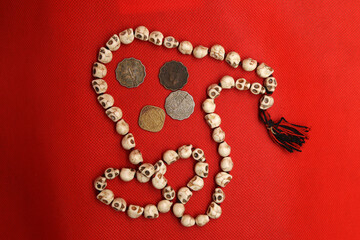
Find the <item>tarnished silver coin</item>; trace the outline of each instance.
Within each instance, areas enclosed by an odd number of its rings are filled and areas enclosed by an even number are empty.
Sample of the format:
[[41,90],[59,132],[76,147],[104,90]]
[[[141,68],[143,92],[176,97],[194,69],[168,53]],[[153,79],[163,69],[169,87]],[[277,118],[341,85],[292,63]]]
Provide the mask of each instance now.
[[140,60],[133,58],[127,58],[119,62],[115,71],[116,73],[116,78],[122,86],[124,86],[128,88],[132,88],[137,87],[143,82],[146,74],[145,73],[145,68],[143,64],[142,64]]
[[193,98],[188,92],[179,90],[168,94],[170,95],[166,98],[165,105],[165,109],[168,115],[172,118],[178,120],[182,120],[188,118],[193,113],[195,105]]

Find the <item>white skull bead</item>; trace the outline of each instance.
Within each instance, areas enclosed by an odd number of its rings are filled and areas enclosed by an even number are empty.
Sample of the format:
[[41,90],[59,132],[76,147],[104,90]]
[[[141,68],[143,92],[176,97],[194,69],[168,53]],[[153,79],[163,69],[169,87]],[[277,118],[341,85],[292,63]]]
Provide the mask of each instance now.
[[179,159],[179,156],[177,152],[173,150],[168,150],[164,152],[163,156],[163,160],[169,165],[173,163]]
[[97,177],[94,181],[94,186],[96,190],[100,191],[106,188],[107,184],[106,179],[105,177],[98,176],[100,177]]
[[217,45],[213,45],[210,50],[210,56],[217,60],[221,60],[220,61],[224,60],[225,54],[225,50],[221,45],[215,44]]
[[202,110],[203,108],[204,112],[209,113],[213,113],[215,111],[216,107],[216,105],[214,99],[210,98],[207,98],[202,104]]
[[158,210],[156,206],[152,204],[149,204],[145,206],[144,211],[144,217],[150,219],[158,218],[159,214]]
[[185,211],[185,207],[184,204],[180,203],[175,203],[173,207],[173,212],[175,216],[179,218],[182,217]]
[[168,200],[162,200],[158,202],[157,207],[159,212],[161,213],[165,213],[169,212],[173,203]]
[[205,114],[205,119],[208,124],[211,128],[215,128],[220,126],[221,123],[221,119],[219,115],[215,113],[211,113],[206,115]]
[[129,150],[135,147],[136,146],[135,141],[135,140],[132,133],[128,133],[127,135],[123,136],[121,143],[123,148],[126,150]]
[[201,177],[204,178],[208,177],[209,167],[208,163],[203,162],[199,162],[195,165],[194,169],[196,174]]
[[144,26],[140,26],[135,29],[135,38],[136,38],[143,41],[147,41],[149,38],[149,30]]
[[116,107],[113,107],[109,108],[106,112],[107,116],[114,122],[116,122],[122,118],[123,114],[122,115],[122,110],[120,108]]
[[225,172],[219,172],[215,177],[215,181],[218,186],[223,187],[224,187],[231,181],[232,177],[231,175]]
[[218,127],[214,129],[212,135],[213,140],[218,143],[220,143],[224,141],[225,139],[225,132],[219,127]]
[[275,78],[273,77],[270,77],[266,78],[264,82],[264,86],[266,87],[267,91],[271,93],[274,92],[277,86],[277,82]]
[[164,41],[163,45],[167,48],[175,48],[179,46],[179,42],[173,37],[171,36],[169,36],[165,38]]
[[132,28],[129,28],[119,33],[119,35],[121,43],[125,44],[129,44],[133,42],[134,38],[134,33]]
[[99,51],[98,57],[98,61],[99,61],[106,64],[107,63],[111,62],[113,56],[111,51],[105,48],[106,47],[101,47]]
[[251,58],[246,58],[248,59],[244,59],[242,62],[242,68],[246,71],[252,71],[256,69],[257,65],[257,61]]
[[119,171],[120,173],[119,169],[109,168],[105,170],[104,174],[106,178],[110,180],[115,178],[115,177],[119,176]]
[[190,199],[192,195],[192,191],[187,187],[183,187],[179,189],[177,195],[178,198],[181,203],[186,204]]
[[221,78],[220,83],[222,89],[230,89],[234,87],[235,85],[235,81],[233,77],[226,75]]
[[128,216],[131,218],[137,218],[141,216],[143,214],[144,208],[136,205],[129,205],[127,212]]
[[132,164],[136,165],[143,162],[143,159],[142,154],[139,149],[135,149],[131,151],[129,155],[129,160]]
[[208,53],[208,48],[200,45],[200,46],[195,47],[193,50],[193,56],[196,58],[201,59],[199,58],[204,58]]
[[195,219],[196,225],[201,227],[202,226],[206,225],[209,221],[210,220],[208,216],[206,215],[198,215]]
[[195,176],[188,182],[187,187],[194,191],[198,191],[202,189],[204,185],[204,181],[201,177],[197,176]]
[[154,165],[155,172],[158,172],[164,175],[166,173],[167,169],[166,165],[165,164],[162,160],[158,160],[160,161],[157,161]]
[[110,38],[106,44],[106,46],[107,46],[109,50],[114,51],[118,50],[119,49],[121,44],[119,36],[115,34],[116,35],[114,35]]
[[239,54],[237,52],[231,51],[233,52],[230,52],[226,55],[226,59],[225,60],[228,64],[234,68],[237,68],[239,65],[241,59]]
[[222,210],[220,206],[214,202],[212,202],[209,206],[207,212],[207,214],[210,218],[215,219],[219,218],[221,216]]
[[236,82],[235,87],[239,90],[246,90],[250,89],[251,85],[251,83],[247,81],[247,80],[243,78],[240,78],[236,80]]
[[93,69],[92,73],[94,77],[100,78],[104,78],[105,77],[107,73],[107,69],[105,65],[101,63],[97,62],[96,61],[93,65]]
[[185,215],[183,215],[181,219],[181,224],[186,227],[190,227],[195,225],[195,219],[191,216],[187,214]]
[[264,87],[259,83],[256,82],[252,84],[250,90],[252,93],[256,95],[261,94],[265,94],[266,91]]
[[111,205],[113,208],[114,209],[117,211],[125,212],[126,211],[126,207],[127,205],[125,200],[121,198],[115,198],[112,203]]
[[116,123],[116,132],[121,135],[126,135],[129,131],[129,124],[125,122],[126,121],[122,119],[120,120]]
[[155,173],[155,170],[153,165],[149,163],[143,163],[139,168],[140,173],[149,178]]
[[111,95],[107,94],[103,94],[99,96],[98,95],[98,99],[97,97],[99,103],[101,104],[104,109],[107,109],[113,106],[114,104],[114,99]]
[[202,149],[198,148],[197,148],[192,152],[192,156],[196,161],[203,162],[206,160],[204,156],[204,151]]
[[150,181],[150,178],[145,176],[146,175],[144,175],[139,171],[136,172],[136,177],[138,181],[142,183],[146,183],[146,182]]
[[189,145],[184,145],[180,147],[179,147],[178,151],[177,151],[180,158],[185,159],[189,158],[192,154],[192,150],[193,146],[191,144]]
[[220,188],[216,188],[212,196],[214,202],[218,204],[222,203],[224,201],[225,197],[225,195],[222,189]]
[[233,162],[231,158],[232,157],[225,157],[221,160],[220,164],[220,168],[221,166],[222,171],[226,172],[230,172],[232,170],[233,166]]
[[274,71],[271,67],[264,63],[262,63],[257,67],[257,71],[256,71],[259,77],[264,78],[266,78],[272,75]]
[[170,186],[166,186],[162,191],[162,194],[165,199],[170,201],[174,199],[175,197],[175,193],[174,189]]
[[120,176],[121,180],[122,180],[126,182],[128,182],[134,179],[136,171],[137,170],[130,168],[122,168],[120,172]]
[[215,84],[211,84],[207,89],[207,93],[209,97],[213,99],[219,96],[221,91],[222,91],[222,89],[219,85]]
[[104,189],[106,190],[102,190],[97,196],[97,199],[101,201],[103,203],[107,205],[108,205],[112,202],[114,198],[114,194],[111,190],[107,189]]
[[229,156],[231,151],[231,147],[226,143],[228,142],[223,141],[225,142],[220,143],[218,147],[218,152],[220,156],[225,157]]
[[182,54],[190,55],[192,52],[193,48],[192,44],[188,41],[183,41],[181,42],[180,43],[178,49]]
[[265,110],[266,110],[273,106],[274,102],[274,101],[273,97],[265,95],[260,99],[260,109]]
[[167,180],[162,173],[158,172],[156,172],[153,177],[152,180],[152,185],[157,189],[163,189],[167,184]]
[[101,94],[106,92],[108,87],[107,83],[102,79],[97,79],[92,81],[92,85],[94,89],[97,94]]
[[163,42],[163,39],[164,37],[162,33],[158,31],[154,31],[150,33],[149,41],[155,44],[156,45],[161,46]]

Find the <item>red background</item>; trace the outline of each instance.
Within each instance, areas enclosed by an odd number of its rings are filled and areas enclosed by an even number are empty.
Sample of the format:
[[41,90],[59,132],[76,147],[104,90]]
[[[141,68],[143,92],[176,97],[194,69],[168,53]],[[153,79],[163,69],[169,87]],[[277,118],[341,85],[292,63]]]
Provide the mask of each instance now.
[[[164,4],[153,1],[94,1],[90,3],[79,1],[2,1],[0,10],[1,30],[1,105],[0,144],[2,159],[0,180],[2,187],[0,229],[1,239],[128,239],[174,238],[243,239],[360,239],[359,208],[359,129],[359,57],[359,1],[255,1],[244,0],[240,2],[210,1],[170,1]],[[223,92],[217,102],[217,111],[222,118],[227,141],[232,147],[232,156],[235,163],[232,182],[225,188],[226,200],[222,205],[223,215],[203,227],[183,228],[172,213],[162,214],[157,220],[129,219],[124,213],[118,213],[96,200],[92,181],[107,168],[131,166],[127,159],[127,152],[121,149],[114,125],[105,115],[90,84],[92,63],[96,60],[98,49],[103,46],[111,35],[130,27],[134,28],[140,25],[174,36],[179,40],[189,40],[195,45],[210,46],[219,42],[228,51],[238,51],[243,58],[250,57],[274,67],[279,85],[274,95],[276,105],[269,111],[276,120],[282,116],[291,122],[312,127],[310,139],[305,145],[302,153],[288,153],[272,143],[258,117],[258,96],[233,90]],[[205,88],[227,74],[237,78],[245,76],[251,82],[260,81],[254,73],[249,74],[208,57],[201,60],[182,55],[175,49],[168,49],[135,40],[131,45],[122,45],[108,66],[109,93],[114,96],[116,105],[121,107],[146,161],[153,163],[162,157],[162,152],[189,143],[204,149],[211,171],[202,191],[196,192],[186,207],[186,212],[194,215],[205,212],[215,185],[213,178],[219,169],[219,159],[201,108],[201,103],[206,97]],[[161,66],[169,60],[182,61],[187,67],[190,75],[188,84],[182,89],[193,95],[196,105],[194,114],[188,120],[176,121],[167,116],[163,130],[158,133],[145,132],[137,126],[138,115],[142,107],[147,104],[163,107],[166,96],[171,93],[159,84],[158,73]],[[136,57],[146,66],[146,81],[136,89],[126,89],[117,83],[114,72],[117,63],[127,57]],[[159,191],[153,189],[150,184],[124,183],[117,179],[110,182],[109,187],[129,202],[136,204],[156,203],[161,197]],[[185,184],[193,174],[193,162],[184,160],[170,166],[166,175],[171,185],[176,189]]]

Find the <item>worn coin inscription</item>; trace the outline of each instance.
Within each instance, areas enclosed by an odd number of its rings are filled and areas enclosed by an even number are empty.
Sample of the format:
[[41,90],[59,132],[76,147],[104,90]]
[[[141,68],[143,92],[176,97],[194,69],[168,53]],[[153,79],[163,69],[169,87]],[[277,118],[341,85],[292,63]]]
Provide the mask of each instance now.
[[173,90],[173,91],[181,89],[187,82],[188,78],[189,75],[186,67],[180,62],[175,61],[171,61],[166,63],[161,67],[159,75],[160,82],[166,89]]
[[178,120],[182,120],[188,118],[193,113],[195,105],[193,98],[190,94],[185,91],[178,90],[169,94],[170,95],[166,98],[165,105],[165,109],[168,115],[172,118]]
[[154,132],[159,132],[163,127],[165,119],[165,114],[164,110],[158,107],[153,106],[149,105],[145,105],[141,110],[138,123],[141,128],[147,131]]
[[116,78],[122,86],[124,86],[128,88],[132,88],[137,87],[143,82],[146,74],[144,65],[142,64],[140,60],[133,58],[127,58],[125,59],[119,63],[115,71],[116,71]]

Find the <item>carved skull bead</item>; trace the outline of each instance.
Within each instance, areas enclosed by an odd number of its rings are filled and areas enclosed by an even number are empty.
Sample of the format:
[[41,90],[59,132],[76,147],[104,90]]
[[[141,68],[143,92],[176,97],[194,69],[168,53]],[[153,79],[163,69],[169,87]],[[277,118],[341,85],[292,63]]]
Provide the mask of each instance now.
[[92,73],[94,77],[100,78],[104,78],[105,77],[107,73],[107,69],[105,65],[101,63],[97,62],[96,61],[93,65]]
[[113,209],[115,209],[117,211],[125,212],[126,210],[127,203],[126,202],[123,198],[115,198],[112,203],[111,205]]
[[232,170],[233,166],[233,162],[231,158],[232,157],[225,157],[221,160],[220,164],[220,168],[221,166],[222,171],[226,172],[230,172]]
[[201,177],[197,176],[195,176],[188,182],[187,187],[194,191],[198,191],[202,189],[204,185],[204,181]]
[[203,57],[207,56],[208,52],[208,48],[200,45],[200,46],[195,47],[193,50],[193,56],[196,58],[200,59],[201,58],[205,58]]
[[192,154],[192,150],[193,146],[191,144],[189,145],[184,145],[180,147],[179,147],[178,151],[177,151],[180,158],[185,159],[189,158]]
[[111,190],[107,189],[104,189],[106,190],[102,190],[97,196],[97,199],[101,201],[103,203],[107,205],[108,205],[112,202],[114,198],[114,194]]
[[207,93],[209,97],[213,99],[218,97],[219,96],[221,91],[222,91],[222,89],[219,85],[215,84],[211,84],[207,89]]
[[132,28],[129,28],[119,33],[119,35],[121,43],[125,44],[129,44],[133,42],[134,38],[134,33]]
[[121,135],[126,135],[129,131],[129,124],[125,122],[126,121],[122,119],[120,120],[116,123],[116,132]]
[[251,85],[251,83],[247,81],[245,80],[247,79],[241,78],[240,78],[236,80],[235,87],[239,90],[246,90],[250,89]]
[[152,32],[151,32],[149,37],[149,41],[156,45],[161,46],[163,42],[163,39],[164,37],[162,33],[158,31],[154,31]]
[[209,221],[210,220],[208,216],[206,215],[200,214],[202,215],[198,215],[195,219],[196,225],[201,227],[202,226],[206,225]]
[[252,71],[256,69],[257,65],[257,61],[251,58],[246,58],[248,59],[244,59],[242,62],[242,66],[243,70],[248,71]]
[[231,175],[225,172],[220,172],[216,175],[215,180],[216,184],[220,186],[220,187],[224,187],[231,181],[232,177]]
[[129,205],[127,212],[128,216],[131,218],[137,218],[141,216],[143,214],[144,208],[136,205]]
[[167,169],[166,165],[165,164],[162,160],[158,160],[160,161],[157,161],[154,165],[155,172],[158,172],[164,175],[166,173]]
[[109,108],[106,112],[107,116],[114,122],[116,122],[121,119],[123,115],[121,109],[117,107],[113,107]]
[[177,152],[173,150],[168,150],[164,152],[163,156],[163,160],[169,165],[173,163],[179,159],[179,156]]
[[92,81],[92,85],[94,89],[97,94],[101,94],[106,92],[108,87],[107,83],[102,79],[97,79]]
[[271,67],[264,63],[262,63],[257,67],[257,71],[256,71],[259,77],[264,78],[266,78],[272,75],[274,71]]
[[187,55],[191,55],[192,51],[193,51],[193,47],[191,43],[188,41],[183,41],[181,42],[180,43],[178,49],[181,53]]
[[232,51],[230,52],[226,55],[226,59],[225,60],[228,64],[234,68],[237,68],[239,65],[241,59],[239,54],[236,52]]
[[256,95],[261,94],[265,94],[266,91],[264,87],[259,83],[256,82],[252,84],[250,90],[252,93]]
[[98,99],[97,97],[99,103],[101,104],[104,109],[107,109],[113,106],[114,104],[114,99],[111,95],[107,94],[103,94],[99,96],[98,95]]
[[142,154],[139,149],[135,149],[131,151],[129,155],[129,160],[132,164],[136,165],[143,162],[143,159]]
[[264,95],[260,100],[260,109],[265,110],[266,110],[273,106],[274,102],[274,98],[270,96]]
[[225,198],[225,195],[222,189],[220,188],[216,188],[212,196],[214,202],[219,204],[223,202]]
[[107,168],[104,173],[105,177],[110,180],[115,178],[115,177],[119,176],[119,171],[120,173],[119,169],[109,168]]
[[147,41],[149,38],[149,30],[144,26],[140,26],[135,29],[135,38],[136,38],[143,41]]
[[114,35],[110,38],[106,44],[106,46],[107,46],[109,50],[114,51],[118,50],[119,49],[121,44],[119,36],[115,34],[116,35]]
[[199,176],[203,178],[206,178],[208,175],[209,170],[209,166],[208,163],[202,162],[198,162],[195,166],[195,173]]
[[157,205],[158,211],[162,213],[166,213],[169,212],[173,203],[168,200],[162,200],[160,201],[159,201]]
[[152,181],[152,185],[157,189],[163,189],[167,184],[167,180],[162,173],[158,172],[156,172],[153,176]]
[[144,183],[148,182],[150,181],[150,177],[147,177],[144,175],[138,170],[136,173],[136,177],[139,182]]
[[204,162],[206,160],[204,155],[204,151],[202,149],[198,148],[196,148],[192,153],[192,158],[193,156],[194,160],[201,162]]
[[265,79],[264,84],[264,85],[269,93],[273,93],[275,90],[277,86],[277,82],[275,78],[273,77],[269,77]]
[[106,188],[107,184],[106,179],[105,177],[100,176],[98,177],[94,180],[94,186],[96,190],[100,191]]
[[165,38],[164,41],[163,45],[167,48],[175,48],[179,46],[179,42],[173,37],[171,36],[169,36]]
[[159,214],[158,210],[156,206],[152,204],[149,204],[145,206],[144,211],[144,217],[149,219],[153,219],[158,218]]
[[212,135],[213,140],[218,143],[220,143],[224,141],[225,139],[225,132],[219,127],[218,127],[214,129]]
[[235,85],[235,81],[233,77],[226,75],[222,77],[220,81],[221,88],[226,89],[230,89],[234,87]]
[[121,142],[122,146],[125,150],[129,150],[135,147],[136,146],[134,137],[132,133],[129,133],[123,137]]
[[216,107],[216,105],[214,99],[210,98],[207,98],[202,104],[202,110],[203,108],[204,112],[209,113],[213,113],[215,111]]
[[185,211],[185,207],[184,204],[180,203],[175,203],[173,206],[173,212],[175,216],[179,218],[182,217]]
[[221,216],[222,210],[221,208],[217,203],[213,202],[209,205],[207,212],[207,214],[210,218],[215,219],[219,218]]
[[181,218],[181,224],[186,227],[190,227],[195,225],[195,220],[191,215],[185,214],[187,215],[183,215]]
[[183,187],[179,189],[177,195],[178,199],[181,203],[186,204],[190,199],[192,195],[192,191],[187,187]]
[[224,60],[225,54],[225,50],[221,45],[215,44],[217,45],[213,45],[210,50],[210,56],[217,60],[221,60],[220,61]]
[[122,168],[120,172],[120,176],[121,180],[122,180],[126,182],[128,182],[134,179],[136,171],[137,170],[130,168]]
[[143,163],[139,168],[140,173],[149,178],[155,173],[155,170],[153,165],[149,163]]
[[218,147],[218,152],[220,156],[225,157],[229,156],[231,151],[231,147],[226,143],[228,142],[223,141],[225,142],[220,143]]
[[170,186],[166,186],[162,191],[162,194],[165,199],[170,201],[174,199],[175,195],[175,193],[174,189]]
[[221,123],[221,119],[219,115],[215,113],[211,113],[206,115],[205,114],[205,119],[208,124],[211,128],[215,128],[220,126]]
[[111,62],[113,56],[111,51],[105,48],[106,47],[101,47],[99,51],[98,57],[98,61],[99,61],[105,64]]

